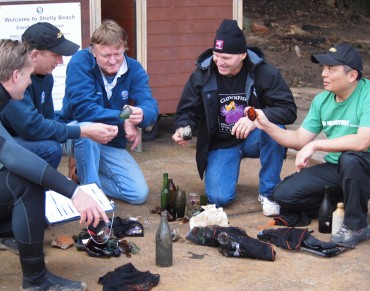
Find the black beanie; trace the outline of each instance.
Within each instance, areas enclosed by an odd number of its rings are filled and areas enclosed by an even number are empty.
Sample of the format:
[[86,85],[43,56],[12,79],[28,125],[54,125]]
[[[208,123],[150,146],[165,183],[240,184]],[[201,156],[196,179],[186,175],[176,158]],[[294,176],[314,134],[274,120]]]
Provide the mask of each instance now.
[[216,33],[213,47],[213,51],[221,53],[234,54],[239,54],[246,53],[247,47],[245,36],[243,32],[239,27],[236,20],[230,20],[224,19]]

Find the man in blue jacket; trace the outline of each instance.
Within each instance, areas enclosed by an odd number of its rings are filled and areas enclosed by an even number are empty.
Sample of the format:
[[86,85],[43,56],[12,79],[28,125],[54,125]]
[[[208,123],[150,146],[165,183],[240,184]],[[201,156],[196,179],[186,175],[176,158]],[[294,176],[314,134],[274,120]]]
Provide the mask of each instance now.
[[280,174],[285,154],[285,148],[277,143],[268,135],[258,129],[248,117],[244,116],[244,108],[251,106],[262,109],[272,122],[282,127],[295,121],[296,117],[296,106],[290,89],[278,70],[265,62],[264,56],[260,49],[247,46],[244,34],[235,20],[224,20],[217,31],[212,49],[207,50],[198,57],[197,66],[185,86],[177,109],[175,121],[176,131],[172,139],[179,144],[185,144],[189,141],[183,139],[183,127],[190,126],[192,130],[198,129],[196,160],[201,179],[205,173],[205,190],[209,200],[218,207],[225,206],[232,202],[236,196],[236,186],[238,181],[240,164],[243,158],[260,158],[261,164],[259,190],[259,197],[264,215],[271,216],[278,215],[280,210],[279,205],[270,200],[271,194],[276,184],[280,182]]
[[33,73],[31,77],[32,83],[27,89],[22,100],[10,100],[1,113],[0,118],[4,126],[12,135],[19,144],[38,155],[56,169],[59,165],[62,155],[62,148],[60,144],[67,142],[68,139],[75,139],[81,137],[89,137],[101,143],[108,143],[117,133],[117,127],[104,124],[95,124],[84,126],[70,126],[55,120],[52,92],[54,81],[52,73],[56,66],[63,64],[63,56],[69,56],[73,54],[78,50],[79,46],[71,41],[67,40],[58,28],[49,23],[44,22],[40,22],[30,26],[22,36],[22,41],[27,42],[31,48],[31,57],[34,69]]
[[[74,119],[78,122],[102,122],[113,125],[118,126],[118,135],[105,146],[85,138],[76,140],[74,147],[78,178],[82,184],[95,183],[102,188],[107,195],[134,204],[144,203],[148,194],[148,187],[140,167],[126,149],[127,143],[132,142],[132,150],[141,142],[141,135],[137,127],[145,128],[155,123],[158,115],[158,105],[151,92],[148,82],[148,76],[139,62],[127,56],[125,52],[128,48],[126,31],[115,22],[111,20],[105,20],[93,33],[90,47],[79,51],[72,57],[67,67],[66,91],[60,116],[68,120]],[[122,119],[119,114],[125,105],[129,105],[132,112],[128,119]]]

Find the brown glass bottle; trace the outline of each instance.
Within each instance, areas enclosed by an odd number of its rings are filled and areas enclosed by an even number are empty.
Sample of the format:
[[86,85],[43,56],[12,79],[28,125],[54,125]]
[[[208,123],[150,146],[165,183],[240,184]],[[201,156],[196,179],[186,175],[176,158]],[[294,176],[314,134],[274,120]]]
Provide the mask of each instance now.
[[163,186],[161,192],[160,198],[161,202],[161,207],[162,211],[165,210],[169,210],[170,206],[170,193],[168,187],[168,173],[164,173],[163,176]]
[[173,179],[169,178],[168,182],[168,186],[170,194],[170,207],[171,213],[174,209],[174,204],[176,189],[176,187],[173,181]]
[[186,195],[185,191],[181,190],[180,189],[178,185],[176,191],[175,195],[174,204],[176,218],[183,218],[185,214],[186,202]]
[[323,199],[319,210],[318,225],[318,229],[320,233],[331,233],[332,227],[332,218],[333,208],[330,201],[330,188],[327,184],[325,187],[325,191]]
[[172,239],[171,232],[167,218],[167,211],[162,211],[159,226],[156,233],[156,265],[159,267],[168,267],[172,266],[173,262]]

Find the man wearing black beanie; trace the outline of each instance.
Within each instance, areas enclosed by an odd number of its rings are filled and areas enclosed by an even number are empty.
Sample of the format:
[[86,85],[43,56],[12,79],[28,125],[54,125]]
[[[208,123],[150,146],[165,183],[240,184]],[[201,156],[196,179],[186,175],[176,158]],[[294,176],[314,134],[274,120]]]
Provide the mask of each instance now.
[[250,119],[244,115],[244,109],[249,106],[263,110],[269,120],[283,128],[285,125],[295,123],[297,110],[290,88],[278,70],[274,67],[266,63],[262,51],[258,48],[247,46],[244,34],[235,20],[223,20],[216,34],[212,49],[208,49],[199,56],[196,63],[196,68],[185,85],[177,110],[175,121],[176,131],[172,138],[177,143],[181,145],[188,143],[187,138],[183,136],[185,126],[190,126],[192,130],[198,130],[196,159],[199,173],[202,180],[205,173],[205,191],[210,203],[214,204],[218,207],[226,206],[236,198],[236,187],[239,176],[240,163],[243,158],[260,158],[261,164],[259,190],[259,197],[264,215],[269,216],[279,215],[280,206],[269,199],[274,188],[280,181],[280,174],[286,150],[272,139],[269,135],[258,129]]

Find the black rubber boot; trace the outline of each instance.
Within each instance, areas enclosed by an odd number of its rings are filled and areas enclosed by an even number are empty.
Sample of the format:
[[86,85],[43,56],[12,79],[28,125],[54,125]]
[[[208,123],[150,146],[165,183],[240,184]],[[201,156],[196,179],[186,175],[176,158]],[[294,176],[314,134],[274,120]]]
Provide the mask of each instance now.
[[19,254],[22,268],[23,276],[23,281],[20,290],[39,291],[43,290],[64,291],[82,291],[87,290],[86,284],[81,282],[69,280],[55,275],[51,273],[46,269],[44,260],[43,247],[43,243],[25,244],[18,241]]
[[76,281],[69,280],[55,275],[50,273],[45,267],[42,272],[34,274],[23,274],[23,281],[22,285],[21,290],[34,291],[44,290],[63,291],[82,291],[87,290],[87,286],[85,283]]

